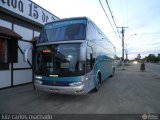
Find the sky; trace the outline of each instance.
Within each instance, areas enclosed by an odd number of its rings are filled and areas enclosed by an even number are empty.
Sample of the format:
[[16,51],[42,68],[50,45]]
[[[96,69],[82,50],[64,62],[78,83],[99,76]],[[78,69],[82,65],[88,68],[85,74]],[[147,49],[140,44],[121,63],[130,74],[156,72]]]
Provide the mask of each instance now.
[[[55,15],[60,18],[78,17],[83,16],[89,17],[104,33],[113,44],[115,45],[118,57],[122,57],[122,51],[121,28],[116,28],[117,25],[117,27],[128,27],[126,28],[125,29],[124,38],[125,50],[127,47],[128,55],[128,59],[132,59],[136,58],[138,54],[140,54],[142,58],[143,58],[149,54],[153,54],[158,55],[158,52],[160,55],[160,0],[107,0],[113,16],[116,25],[114,23],[106,2],[106,0],[31,0],[34,2]],[[101,2],[105,10],[105,13],[100,3]],[[107,18],[108,15],[109,21]]]

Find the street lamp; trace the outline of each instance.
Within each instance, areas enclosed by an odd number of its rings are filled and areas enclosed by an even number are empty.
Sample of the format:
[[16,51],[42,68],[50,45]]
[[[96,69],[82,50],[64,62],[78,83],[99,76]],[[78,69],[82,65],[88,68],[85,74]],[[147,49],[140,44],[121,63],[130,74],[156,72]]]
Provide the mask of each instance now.
[[[126,61],[128,59],[128,55],[127,46],[129,44],[126,44],[126,51],[125,49],[126,53]],[[138,34],[134,34],[132,35],[127,39],[125,40],[127,41],[134,36]]]
[[138,34],[134,34],[132,35],[127,39],[125,40],[127,41],[134,36]]

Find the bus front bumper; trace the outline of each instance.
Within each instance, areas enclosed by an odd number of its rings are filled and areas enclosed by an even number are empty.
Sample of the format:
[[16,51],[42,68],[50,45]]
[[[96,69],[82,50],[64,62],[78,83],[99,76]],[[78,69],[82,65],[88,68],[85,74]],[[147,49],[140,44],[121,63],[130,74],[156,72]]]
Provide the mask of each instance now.
[[84,90],[84,85],[78,86],[66,86],[68,87],[64,86],[66,87],[62,86],[51,86],[39,84],[34,84],[36,89],[36,90],[48,92],[59,94],[64,94],[77,95],[81,95],[86,94]]

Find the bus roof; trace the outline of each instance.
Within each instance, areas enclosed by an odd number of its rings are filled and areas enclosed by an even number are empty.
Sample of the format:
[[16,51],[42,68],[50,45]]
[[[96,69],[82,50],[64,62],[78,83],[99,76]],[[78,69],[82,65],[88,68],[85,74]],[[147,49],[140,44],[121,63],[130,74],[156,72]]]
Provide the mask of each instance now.
[[84,16],[85,17],[73,17],[60,19],[50,22],[46,23],[45,25],[52,23],[57,22],[68,20],[72,20],[81,19],[91,20],[89,18]]

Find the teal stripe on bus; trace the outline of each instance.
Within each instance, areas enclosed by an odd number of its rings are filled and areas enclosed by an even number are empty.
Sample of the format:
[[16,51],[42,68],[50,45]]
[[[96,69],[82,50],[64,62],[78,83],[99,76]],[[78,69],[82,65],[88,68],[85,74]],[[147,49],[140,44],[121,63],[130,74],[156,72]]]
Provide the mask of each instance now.
[[73,82],[77,82],[81,81],[82,77],[82,76],[66,77],[52,77],[42,76],[42,82],[43,80],[52,81],[62,81]]

